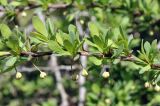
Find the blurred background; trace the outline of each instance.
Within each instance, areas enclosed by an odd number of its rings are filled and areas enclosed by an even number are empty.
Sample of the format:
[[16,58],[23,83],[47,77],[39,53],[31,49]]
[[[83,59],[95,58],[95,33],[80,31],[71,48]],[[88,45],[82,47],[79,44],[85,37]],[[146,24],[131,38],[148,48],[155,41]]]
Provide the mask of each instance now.
[[[101,75],[101,67],[92,63],[96,60],[92,58],[82,57],[74,63],[72,72],[70,66],[72,60],[68,57],[43,56],[45,57],[33,59],[33,60],[40,69],[47,73],[47,77],[42,80],[39,76],[39,71],[29,62],[22,65],[17,68],[23,75],[22,79],[18,80],[15,77],[15,70],[0,75],[0,106],[160,106],[160,92],[152,87],[146,89],[146,84],[150,79],[151,76],[147,74],[141,75],[136,67],[134,63],[123,62],[110,66],[109,73],[110,71],[110,78],[104,79]],[[0,0],[1,5],[0,8],[0,23],[6,23],[12,29],[17,27],[28,35],[33,31],[32,18],[35,14],[40,17],[42,21],[49,17],[55,25],[56,29],[60,29],[67,33],[67,31],[69,24],[74,24],[78,29],[81,36],[89,35],[88,22],[95,21],[102,26],[108,28],[115,28],[121,25],[125,30],[129,38],[131,34],[135,39],[133,43],[133,50],[137,51],[140,47],[141,39],[151,42],[155,39],[160,40],[160,0],[7,0]],[[75,79],[79,73],[78,73],[81,68],[79,65],[80,61],[88,71],[89,75],[85,78],[79,74],[79,79]],[[5,49],[0,41],[0,51]],[[45,50],[42,46],[39,50]],[[138,55],[136,51],[134,55]],[[87,45],[84,46],[87,50]]]

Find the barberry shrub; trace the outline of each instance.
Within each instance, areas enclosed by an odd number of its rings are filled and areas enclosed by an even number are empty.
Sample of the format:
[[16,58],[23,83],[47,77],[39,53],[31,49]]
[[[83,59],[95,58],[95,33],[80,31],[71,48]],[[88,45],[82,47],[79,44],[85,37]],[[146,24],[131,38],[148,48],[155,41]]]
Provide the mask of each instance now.
[[[18,88],[17,92],[23,92],[25,97],[32,97],[34,94],[37,87],[33,84],[36,82],[37,86],[51,90],[53,90],[54,80],[52,76],[52,72],[47,73],[44,67],[48,67],[49,60],[53,55],[57,58],[60,65],[71,65],[69,75],[72,78],[69,80],[67,71],[60,70],[64,77],[64,81],[69,83],[65,83],[64,85],[68,91],[78,89],[78,85],[70,80],[79,81],[81,76],[86,77],[86,82],[85,86],[87,90],[86,98],[86,102],[83,102],[88,106],[104,106],[108,105],[115,106],[115,105],[120,106],[127,105],[131,106],[135,105],[145,105],[152,106],[160,103],[158,93],[154,93],[160,91],[159,83],[160,77],[160,62],[159,39],[159,11],[160,4],[159,0],[123,0],[118,1],[114,0],[60,0],[0,0],[0,73],[2,77],[6,75],[10,78],[12,87],[16,86]],[[55,93],[51,96],[55,99],[49,98],[48,102],[40,103],[44,106],[53,105],[59,105],[59,98],[54,98],[55,95],[60,95]],[[1,105],[6,105],[6,99],[2,98],[10,93],[5,86],[1,88],[3,92],[0,95],[0,100],[4,101]],[[39,74],[32,72],[28,77],[22,67],[33,67]],[[15,78],[20,80],[12,79],[12,75],[15,71]],[[76,91],[74,93],[69,95],[74,98]],[[82,57],[86,57],[86,61],[82,61]],[[24,82],[26,84],[26,88],[22,86]],[[78,101],[73,101],[73,104],[77,104]],[[74,66],[78,66],[78,68],[74,70]],[[56,65],[55,70],[58,69]],[[26,89],[27,87],[32,90]],[[21,105],[27,105],[22,103]]]

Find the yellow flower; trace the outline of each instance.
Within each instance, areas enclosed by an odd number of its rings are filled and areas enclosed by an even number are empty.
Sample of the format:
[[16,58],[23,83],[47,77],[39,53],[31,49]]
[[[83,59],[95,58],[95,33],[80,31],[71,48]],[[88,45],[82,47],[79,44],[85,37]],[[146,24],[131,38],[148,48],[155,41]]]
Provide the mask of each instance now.
[[45,72],[40,72],[40,78],[45,78],[47,75]]
[[102,77],[107,78],[110,76],[110,73],[105,71],[105,72],[102,73]]
[[88,73],[86,69],[83,69],[82,72],[82,76],[88,76]]
[[16,75],[16,79],[18,79],[22,78],[22,74],[19,72],[17,72]]

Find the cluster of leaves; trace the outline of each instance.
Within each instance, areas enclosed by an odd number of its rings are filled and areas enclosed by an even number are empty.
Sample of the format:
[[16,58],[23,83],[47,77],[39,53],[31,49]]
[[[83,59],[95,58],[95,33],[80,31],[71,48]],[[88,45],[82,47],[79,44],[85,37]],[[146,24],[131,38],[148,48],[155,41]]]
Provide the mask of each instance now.
[[[28,54],[28,57],[21,55],[25,52],[28,53],[30,52],[35,53],[39,51],[39,45],[43,46],[48,49],[53,50],[51,51],[59,56],[69,56],[73,59],[78,56],[80,55],[84,55],[84,54],[80,52],[84,52],[83,48],[83,44],[86,43],[90,46],[91,59],[95,65],[109,64],[109,62],[113,62],[117,59],[121,59],[121,57],[126,57],[130,58],[130,57],[134,58],[134,62],[138,64],[139,65],[143,66],[141,70],[140,69],[140,73],[144,73],[146,71],[150,70],[155,64],[159,63],[159,51],[157,47],[157,42],[158,41],[154,40],[151,45],[148,41],[143,44],[143,40],[142,42],[141,51],[137,51],[140,55],[140,57],[133,56],[132,52],[132,41],[134,40],[132,35],[130,39],[127,37],[122,28],[123,27],[119,27],[117,33],[113,33],[117,30],[117,28],[113,29],[113,28],[106,29],[95,22],[89,22],[88,26],[90,31],[90,37],[80,39],[80,37],[76,27],[73,25],[69,25],[68,29],[68,33],[64,33],[64,32],[60,30],[56,30],[51,20],[49,18],[45,23],[45,24],[36,16],[34,16],[32,20],[33,25],[35,29],[35,31],[31,33],[31,36],[26,35],[18,30],[18,28],[14,28],[12,32],[9,27],[5,24],[1,24],[0,28],[1,30],[1,34],[3,38],[1,42],[8,48],[7,52],[5,51],[1,51],[1,58],[3,58],[1,61],[1,72],[5,72],[10,70],[22,63],[31,59],[32,55]],[[98,54],[100,55],[95,55]],[[10,55],[9,57],[7,56]],[[128,60],[131,61],[133,60]]]
[[[10,29],[7,25],[3,24],[0,25],[1,33],[1,34],[3,37],[1,41],[1,44],[5,45],[6,49],[5,51],[1,51],[0,53],[1,57],[0,66],[1,66],[0,68],[1,72],[5,72],[2,70],[8,71],[15,67],[15,64],[20,64],[27,60],[28,59],[24,57],[20,57],[21,50],[22,51],[27,51],[27,47],[22,47],[24,46],[23,43],[25,39],[22,33],[17,30],[19,29],[15,28],[12,32]],[[12,55],[9,54],[11,53]],[[7,56],[4,56],[5,55]]]

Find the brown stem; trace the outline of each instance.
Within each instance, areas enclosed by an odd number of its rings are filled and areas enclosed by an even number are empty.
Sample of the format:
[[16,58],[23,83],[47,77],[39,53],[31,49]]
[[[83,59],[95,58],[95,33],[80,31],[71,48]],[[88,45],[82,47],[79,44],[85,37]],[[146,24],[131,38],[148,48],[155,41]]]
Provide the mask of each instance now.
[[52,55],[53,53],[49,51],[50,52],[35,52],[37,53],[31,52],[22,52],[21,51],[20,56],[26,56],[24,57],[30,56],[35,57],[39,57],[47,55]]
[[[42,5],[27,5],[29,6],[21,7],[17,7],[15,8],[15,12],[18,13],[26,10],[30,10],[42,7]],[[70,4],[50,4],[49,6],[48,4],[48,9],[63,9],[68,7],[72,5]],[[0,12],[5,12],[5,8],[1,8],[3,9],[0,9]]]
[[[28,57],[29,56],[36,57],[40,57],[55,54],[53,55],[58,55],[53,53],[54,52],[49,51],[47,52],[34,52],[36,53],[32,52],[22,52],[21,51],[20,56]],[[101,53],[91,53],[87,51],[82,51],[77,53],[81,56],[96,56],[101,57],[104,55]],[[128,56],[121,56],[117,58],[120,59],[122,61],[128,61],[136,63],[139,62],[133,57],[135,56],[132,55]],[[160,64],[151,64],[151,68],[154,69],[160,69]],[[11,56],[12,54],[8,52],[6,55],[2,55],[5,56]],[[112,58],[110,57],[106,57],[104,54],[105,57],[103,58]]]

